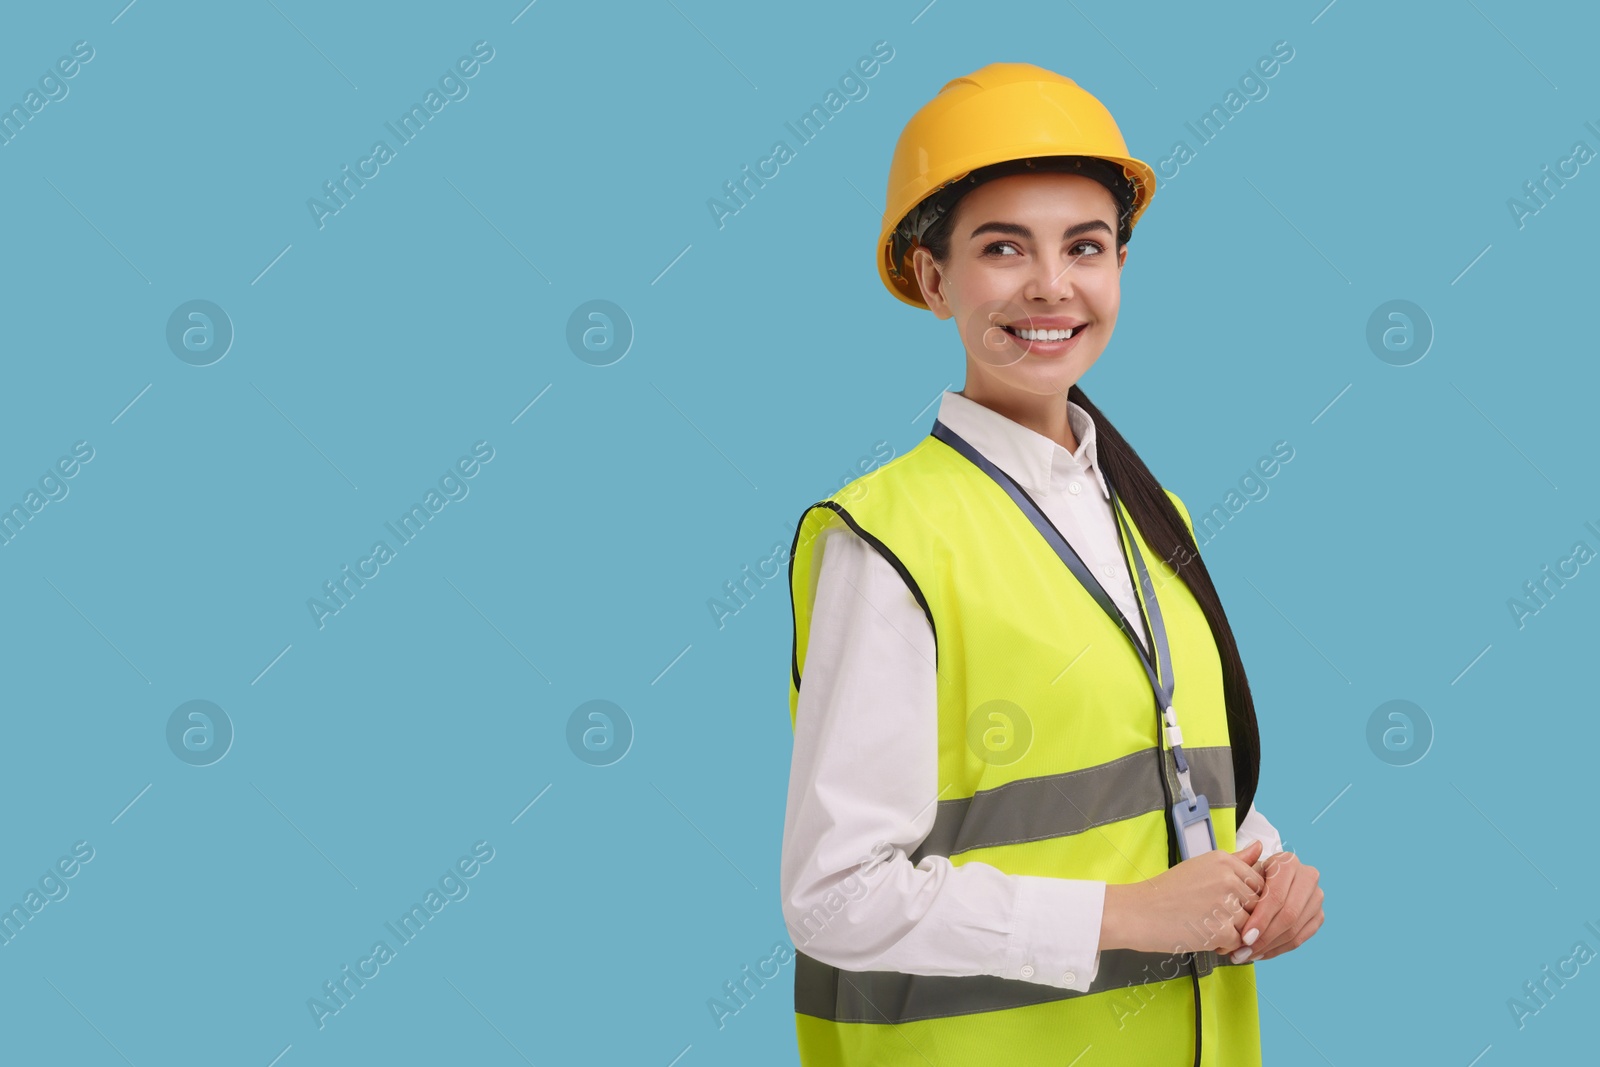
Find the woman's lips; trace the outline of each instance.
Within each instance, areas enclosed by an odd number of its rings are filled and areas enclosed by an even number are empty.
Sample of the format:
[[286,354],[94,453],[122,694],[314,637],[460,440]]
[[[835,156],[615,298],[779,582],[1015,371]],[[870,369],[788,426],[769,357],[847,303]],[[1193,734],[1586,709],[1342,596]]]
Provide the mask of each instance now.
[[1089,324],[1084,324],[1075,329],[1071,337],[1063,340],[1027,340],[1005,326],[1000,327],[1010,342],[1029,355],[1042,356],[1058,356],[1072,350],[1086,331],[1091,328]]

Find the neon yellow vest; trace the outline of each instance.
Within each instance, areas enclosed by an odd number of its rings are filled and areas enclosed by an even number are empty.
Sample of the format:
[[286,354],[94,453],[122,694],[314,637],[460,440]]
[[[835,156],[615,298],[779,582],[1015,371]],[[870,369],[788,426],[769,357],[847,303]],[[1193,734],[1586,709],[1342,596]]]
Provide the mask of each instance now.
[[[792,726],[805,660],[813,596],[812,547],[828,524],[846,522],[898,570],[929,619],[936,641],[939,803],[933,831],[912,856],[947,855],[955,866],[979,860],[1010,874],[1126,882],[1146,880],[1169,867],[1169,805],[1181,792],[1147,675],[1134,648],[1009,497],[989,476],[945,443],[932,437],[805,510],[798,525],[789,567],[794,627],[790,698]],[[1203,1066],[1258,1067],[1261,1061],[1253,964],[1235,965],[1215,952],[1175,953],[1106,949],[1088,993],[998,976],[933,976],[840,970],[806,955],[803,937],[796,946],[796,1018],[800,1060],[805,1067],[955,1067],[1068,1063],[1092,1045],[1084,1064],[1187,1067],[1194,1062],[1197,972]],[[1235,850],[1235,791],[1220,661],[1208,623],[1186,586],[1138,536],[1170,640],[1177,712],[1194,788],[1209,798],[1218,848]],[[1168,491],[1191,531],[1186,507]]]

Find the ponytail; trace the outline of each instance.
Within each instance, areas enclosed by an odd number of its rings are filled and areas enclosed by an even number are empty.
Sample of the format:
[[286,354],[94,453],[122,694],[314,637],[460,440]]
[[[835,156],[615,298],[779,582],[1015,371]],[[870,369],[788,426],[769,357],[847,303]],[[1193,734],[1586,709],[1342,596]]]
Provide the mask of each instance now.
[[1206,616],[1220,657],[1235,786],[1235,829],[1250,809],[1259,781],[1260,739],[1252,695],[1234,636],[1211,578],[1182,516],[1138,454],[1075,382],[1068,391],[1068,399],[1083,408],[1093,419],[1097,442],[1096,459],[1108,481],[1114,485],[1146,544],[1175,569]]

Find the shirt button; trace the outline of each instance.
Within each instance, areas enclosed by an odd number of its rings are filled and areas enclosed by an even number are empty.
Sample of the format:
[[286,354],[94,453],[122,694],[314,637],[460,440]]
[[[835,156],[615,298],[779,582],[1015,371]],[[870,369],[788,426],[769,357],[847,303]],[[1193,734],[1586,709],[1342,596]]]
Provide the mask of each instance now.
[[1076,495],[1080,493],[1082,488],[1080,483],[1076,481],[1070,481],[1068,487],[1069,493]]
[[1075,982],[1076,977],[1074,971],[1066,971],[1063,975],[1063,981],[1069,984]]
[[1034,967],[1031,965],[1023,965],[1020,970],[1020,973],[1023,978],[1030,978],[1034,975],[1035,971]]

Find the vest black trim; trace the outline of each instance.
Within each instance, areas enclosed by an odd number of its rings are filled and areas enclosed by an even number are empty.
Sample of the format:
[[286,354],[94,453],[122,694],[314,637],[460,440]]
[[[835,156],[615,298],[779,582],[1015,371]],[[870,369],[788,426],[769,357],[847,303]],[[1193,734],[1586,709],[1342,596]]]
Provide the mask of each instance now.
[[798,635],[792,591],[794,587],[794,565],[800,534],[805,524],[805,515],[809,513],[812,507],[825,506],[836,512],[854,532],[875,549],[897,571],[924,612],[934,636],[935,648],[935,670],[938,664],[938,650],[937,633],[933,617],[925,596],[905,565],[881,540],[860,526],[843,506],[832,500],[825,500],[812,505],[803,513],[792,541],[789,562],[789,577],[791,593],[791,667],[793,680],[797,691],[801,683],[801,674],[798,664]]

